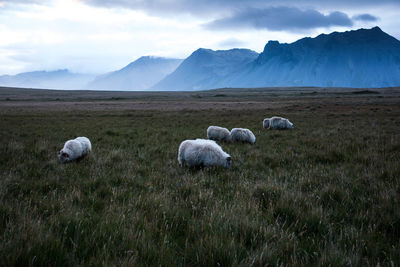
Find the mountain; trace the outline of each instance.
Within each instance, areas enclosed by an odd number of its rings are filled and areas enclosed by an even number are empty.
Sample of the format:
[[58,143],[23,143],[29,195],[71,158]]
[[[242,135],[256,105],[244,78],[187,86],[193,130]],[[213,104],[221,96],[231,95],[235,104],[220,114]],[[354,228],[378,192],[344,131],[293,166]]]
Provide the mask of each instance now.
[[122,69],[99,76],[72,73],[67,70],[26,72],[16,75],[6,75],[0,76],[0,86],[57,89],[131,90],[158,90],[181,91],[203,90],[227,87],[258,87],[291,86],[347,87],[364,88],[400,86],[400,41],[384,32],[378,26],[370,29],[364,29],[326,34],[322,34],[314,38],[307,37],[289,44],[276,41],[269,41],[261,54],[247,49],[215,50],[201,48],[195,51],[185,60],[164,58],[148,56],[139,58]]
[[19,87],[33,88],[54,89],[81,89],[85,88],[86,84],[94,78],[94,75],[84,74],[80,74],[72,73],[65,69],[61,70],[51,71],[38,71],[21,73],[16,75],[4,75],[0,76],[0,86]]
[[261,87],[284,86],[355,87],[364,88],[379,87],[400,86],[400,41],[385,33],[378,26],[370,29],[362,29],[344,32],[334,32],[330,34],[322,34],[314,38],[307,37],[290,44],[270,40],[266,45],[263,52],[259,55],[251,50],[235,49],[224,51],[215,51],[207,49],[199,49],[186,59],[182,63],[176,70],[153,87],[154,90],[199,90],[228,87]]
[[322,34],[314,38],[304,38],[290,44],[281,44],[276,41],[269,41],[265,46],[264,50],[254,62],[240,72],[233,75],[224,80],[225,86],[240,87],[287,86],[316,86],[339,87],[383,87],[400,85],[400,41],[385,33],[378,26],[374,28],[343,32],[334,32],[328,35]]
[[220,80],[230,75],[230,73],[235,72],[252,62],[258,57],[258,53],[247,49],[241,49],[221,50],[215,51],[208,49],[200,48],[194,52],[187,58],[186,58],[176,70],[150,89],[155,90],[184,91],[210,89],[218,86]]
[[87,86],[88,89],[105,90],[146,90],[175,70],[182,61],[181,59],[174,59],[149,56],[144,56],[131,63],[120,70],[112,72],[99,76]]

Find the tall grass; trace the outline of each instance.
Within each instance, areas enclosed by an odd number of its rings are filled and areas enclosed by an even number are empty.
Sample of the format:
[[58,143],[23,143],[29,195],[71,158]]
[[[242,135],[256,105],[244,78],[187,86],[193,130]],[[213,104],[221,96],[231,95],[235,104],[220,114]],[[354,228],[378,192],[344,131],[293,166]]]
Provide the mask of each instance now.
[[[21,112],[10,110],[2,112],[0,123],[0,264],[4,266],[21,265],[39,266],[48,265],[145,265],[184,266],[199,265],[215,266],[248,265],[260,266],[271,265],[397,265],[400,261],[400,120],[400,105],[389,107],[377,103],[372,109],[361,106],[309,107],[307,103],[302,102],[289,109],[236,110],[138,111],[72,111],[62,114],[55,111],[40,111]],[[218,167],[199,170],[179,167],[177,159],[177,150],[181,140],[206,137],[206,130],[209,125],[251,128],[257,137],[256,145],[240,144],[220,144],[233,157],[233,169],[229,171]],[[56,154],[65,141],[78,136],[88,136],[93,143],[93,153],[80,162],[62,165],[57,160]],[[261,128],[263,118],[275,114],[287,116],[295,125],[295,129],[288,131],[266,131]]]

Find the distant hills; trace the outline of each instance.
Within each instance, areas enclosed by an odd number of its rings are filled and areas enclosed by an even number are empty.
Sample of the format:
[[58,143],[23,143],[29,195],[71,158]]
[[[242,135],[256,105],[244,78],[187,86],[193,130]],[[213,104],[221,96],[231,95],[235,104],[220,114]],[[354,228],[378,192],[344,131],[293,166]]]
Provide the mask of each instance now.
[[158,57],[148,56],[144,56],[131,63],[125,67],[117,71],[112,72],[96,77],[93,81],[88,84],[86,88],[100,90],[147,90],[175,70],[182,61],[182,59],[175,59]]
[[98,76],[92,75],[71,73],[67,70],[45,71],[38,71],[21,73],[16,75],[4,75],[0,76],[0,86],[52,89],[83,89],[106,90],[145,90],[151,87],[175,70],[182,61],[182,59],[174,59],[149,56],[145,56],[138,59],[119,70]]
[[0,76],[0,86],[18,87],[33,88],[56,89],[84,89],[87,83],[91,81],[95,76],[93,75],[72,73],[65,69],[61,70],[51,71],[38,71],[21,73],[16,75],[4,75]]
[[318,86],[325,87],[345,87],[366,88],[400,86],[400,41],[384,32],[378,26],[370,29],[365,29],[327,34],[322,34],[314,38],[307,37],[289,44],[276,41],[269,41],[265,46],[263,52],[259,54],[248,49],[214,50],[201,48],[195,51],[185,60],[156,57],[142,57],[119,70],[95,77],[90,75],[70,73],[67,69],[50,72],[41,71],[17,74],[13,76],[7,75],[0,76],[0,86],[9,86],[35,88],[64,89],[128,90],[188,91],[230,87]]

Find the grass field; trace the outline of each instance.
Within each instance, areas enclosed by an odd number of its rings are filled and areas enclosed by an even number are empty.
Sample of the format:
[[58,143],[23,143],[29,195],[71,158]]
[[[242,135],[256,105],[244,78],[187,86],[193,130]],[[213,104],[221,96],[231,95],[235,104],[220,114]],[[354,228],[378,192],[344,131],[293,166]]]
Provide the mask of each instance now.
[[[173,93],[133,93],[42,91],[0,88],[0,266],[134,265],[139,266],[215,266],[316,265],[397,266],[400,260],[400,88],[368,90],[304,88],[241,90],[228,89],[205,92]],[[250,128],[258,138],[255,144],[221,144],[222,148],[233,157],[233,170],[216,167],[197,170],[178,166],[177,148],[184,139],[205,138],[208,125]],[[79,162],[61,165],[57,160],[57,154],[66,140],[85,135],[92,140],[93,154]],[[296,126],[291,131],[267,131],[262,129],[262,119],[274,115],[287,116]]]

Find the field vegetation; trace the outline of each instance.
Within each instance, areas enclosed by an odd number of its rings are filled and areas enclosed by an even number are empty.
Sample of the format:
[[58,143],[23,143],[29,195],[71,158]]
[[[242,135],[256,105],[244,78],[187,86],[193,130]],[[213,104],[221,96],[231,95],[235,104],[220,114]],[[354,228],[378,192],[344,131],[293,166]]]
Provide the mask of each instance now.
[[[174,93],[128,93],[43,91],[0,88],[0,266],[134,265],[139,266],[233,266],[320,265],[393,266],[400,263],[400,88],[374,90],[301,88],[241,90],[226,89],[206,92]],[[210,124],[228,128],[241,127],[252,129],[257,139],[254,145],[221,143],[222,148],[233,157],[232,171],[217,167],[198,169],[180,167],[177,160],[178,145],[185,139],[206,138],[206,129]],[[66,140],[85,135],[92,141],[93,153],[81,161],[65,165],[58,163],[57,154]],[[262,129],[262,119],[275,115],[288,117],[296,127],[288,131],[269,131]]]

